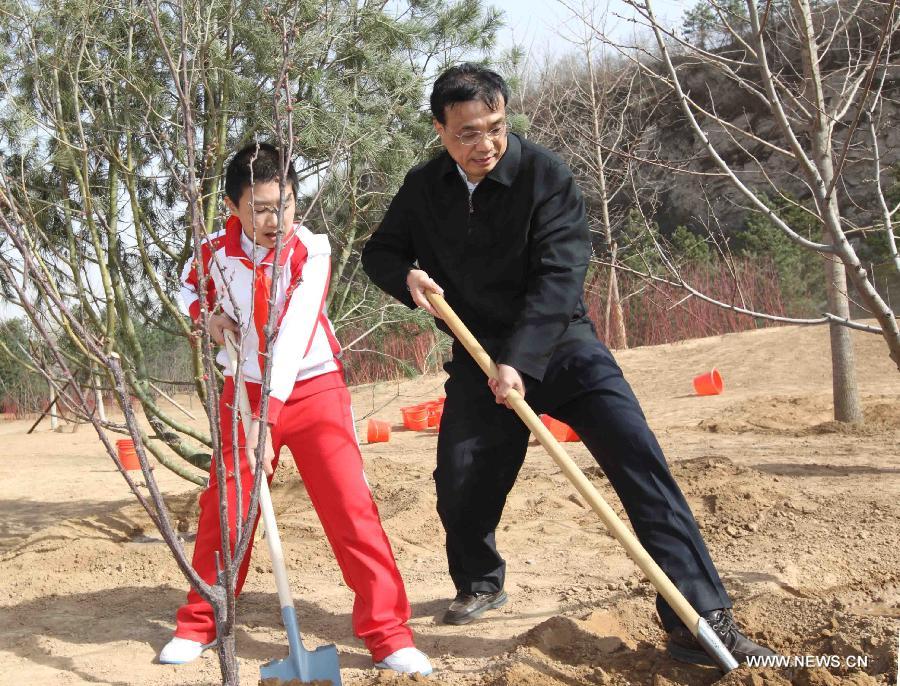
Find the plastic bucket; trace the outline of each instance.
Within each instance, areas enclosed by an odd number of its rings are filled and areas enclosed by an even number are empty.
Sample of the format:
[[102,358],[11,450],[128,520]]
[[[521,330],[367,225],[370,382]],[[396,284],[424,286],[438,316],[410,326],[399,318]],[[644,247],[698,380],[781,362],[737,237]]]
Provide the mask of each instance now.
[[699,396],[716,395],[722,393],[724,386],[722,378],[717,369],[713,368],[710,372],[697,376],[693,380],[694,389]]
[[141,468],[139,460],[137,456],[133,441],[129,439],[116,440],[116,444],[118,456],[125,470],[140,470]]
[[434,401],[427,403],[428,412],[427,425],[429,427],[439,427],[443,409],[443,401]]
[[390,440],[390,425],[387,421],[370,418],[368,422],[367,431],[367,439],[368,443],[386,442]]
[[574,431],[567,424],[543,413],[540,417],[542,422],[559,442],[564,442],[579,441],[580,439]]
[[425,430],[428,426],[428,421],[429,409],[426,404],[419,405],[403,408],[401,410],[404,425],[407,429],[414,430]]

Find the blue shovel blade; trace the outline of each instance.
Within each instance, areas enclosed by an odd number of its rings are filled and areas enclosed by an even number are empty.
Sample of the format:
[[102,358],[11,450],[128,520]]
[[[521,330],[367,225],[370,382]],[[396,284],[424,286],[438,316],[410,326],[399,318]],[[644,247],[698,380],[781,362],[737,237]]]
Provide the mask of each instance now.
[[306,650],[301,641],[294,607],[284,607],[281,612],[288,635],[289,647],[289,654],[286,658],[269,662],[260,668],[261,679],[276,678],[285,682],[295,679],[303,682],[320,681],[330,681],[333,686],[342,686],[337,650],[334,644],[321,646],[312,651]]
[[260,668],[261,679],[267,679],[276,678],[283,682],[298,680],[303,682],[324,681],[329,682],[334,686],[342,686],[336,648],[333,644],[318,647],[315,651],[304,650],[302,654],[298,655],[292,653],[286,658],[269,662]]

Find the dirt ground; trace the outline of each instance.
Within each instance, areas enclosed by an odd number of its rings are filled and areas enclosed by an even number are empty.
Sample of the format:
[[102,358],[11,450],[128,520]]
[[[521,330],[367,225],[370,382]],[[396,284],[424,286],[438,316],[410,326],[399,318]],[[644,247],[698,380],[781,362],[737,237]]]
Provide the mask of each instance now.
[[[592,512],[586,508],[539,445],[533,443],[497,534],[508,565],[508,605],[465,627],[437,623],[453,591],[447,575],[432,480],[436,433],[403,431],[398,408],[441,395],[443,379],[435,376],[355,388],[354,405],[362,437],[368,415],[393,422],[391,442],[362,446],[367,471],[411,598],[416,639],[436,667],[432,678],[393,678],[376,673],[363,646],[350,632],[351,594],[343,582],[291,460],[282,460],[273,491],[303,635],[308,647],[334,642],[339,649],[344,685],[353,686],[415,682],[493,686],[708,686],[811,686],[896,684],[900,632],[900,378],[878,336],[854,334],[867,425],[852,429],[830,422],[830,362],[826,329],[778,328],[621,352],[617,356],[635,389],[701,525],[744,628],[782,655],[827,660],[821,667],[751,670],[745,667],[723,678],[715,669],[681,665],[664,654],[664,634],[655,620],[653,591]],[[168,551],[88,427],[51,432],[44,423],[34,435],[25,435],[29,421],[0,422],[0,684],[217,684],[219,663],[211,651],[189,666],[161,666],[153,660],[173,629],[174,612],[185,593],[185,582]],[[286,643],[264,545],[258,546],[239,608],[238,648],[244,684],[257,684],[260,663],[285,655]],[[191,548],[198,489],[158,466],[156,473]],[[714,397],[693,396],[691,377],[716,365],[725,379],[725,393]],[[582,446],[571,442],[567,448],[621,515],[620,504]]]

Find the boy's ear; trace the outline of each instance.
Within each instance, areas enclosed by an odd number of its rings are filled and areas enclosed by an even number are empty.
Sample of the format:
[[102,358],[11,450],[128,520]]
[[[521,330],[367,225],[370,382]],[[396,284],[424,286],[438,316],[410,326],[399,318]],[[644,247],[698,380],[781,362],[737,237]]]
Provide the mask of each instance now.
[[238,209],[236,205],[229,196],[224,196],[224,202],[227,209],[233,214],[238,215]]

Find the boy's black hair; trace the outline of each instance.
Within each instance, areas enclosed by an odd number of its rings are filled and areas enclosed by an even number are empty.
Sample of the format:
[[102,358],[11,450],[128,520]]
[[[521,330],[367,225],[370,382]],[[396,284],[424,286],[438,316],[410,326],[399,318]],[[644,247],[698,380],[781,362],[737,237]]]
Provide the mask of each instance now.
[[464,63],[448,69],[442,73],[434,83],[430,99],[430,105],[433,117],[441,124],[445,124],[445,108],[457,103],[475,100],[481,101],[493,111],[497,110],[502,102],[505,106],[509,101],[509,89],[503,78],[493,71],[472,63]]
[[[251,186],[251,162],[252,164],[252,182],[257,183],[264,183],[279,180],[282,165],[283,153],[276,146],[266,143],[259,143],[253,142],[236,152],[228,164],[225,175],[225,193],[234,203],[238,203],[243,192]],[[292,161],[287,160],[287,177],[288,187],[294,192],[295,198],[297,193],[298,177]]]

